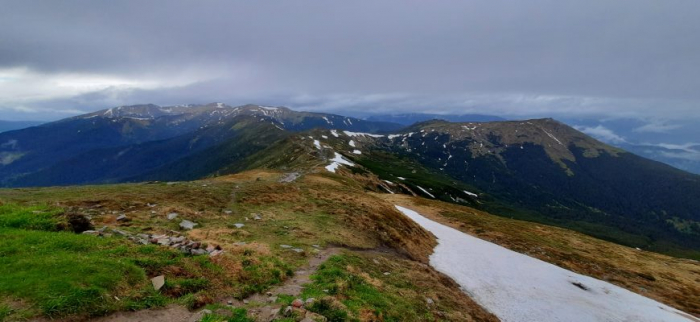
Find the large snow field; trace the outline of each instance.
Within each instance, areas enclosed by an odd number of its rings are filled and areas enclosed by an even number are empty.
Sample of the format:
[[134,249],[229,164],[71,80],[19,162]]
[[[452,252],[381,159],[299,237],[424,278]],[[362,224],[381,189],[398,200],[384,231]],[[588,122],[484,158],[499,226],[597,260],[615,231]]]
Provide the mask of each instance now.
[[396,206],[397,209],[437,237],[438,244],[430,258],[430,265],[453,279],[478,303],[504,321],[559,321],[563,322],[588,321],[699,321],[687,314],[655,301],[609,283],[573,272],[477,238],[431,220],[410,209]]

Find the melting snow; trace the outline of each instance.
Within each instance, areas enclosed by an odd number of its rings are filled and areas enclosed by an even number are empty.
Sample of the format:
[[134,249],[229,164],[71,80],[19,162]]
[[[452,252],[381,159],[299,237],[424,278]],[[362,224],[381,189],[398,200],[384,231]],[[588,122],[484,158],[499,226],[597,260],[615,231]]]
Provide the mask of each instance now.
[[351,147],[356,147],[355,142],[352,140],[351,141],[350,139],[349,144]]
[[401,180],[406,180],[406,178],[402,177],[396,177]]
[[468,195],[476,198],[478,197],[478,195],[474,193],[464,190],[463,192]]
[[321,146],[319,141],[318,140],[314,140],[313,142],[317,149],[321,150]]
[[324,139],[328,139],[328,136],[324,135],[322,135],[320,136]]
[[397,209],[437,237],[438,244],[430,258],[430,265],[454,279],[475,301],[504,321],[693,321],[690,315],[612,284],[573,272],[466,234],[428,219],[413,210],[397,206]]
[[545,130],[543,130],[549,137],[555,140],[558,144],[563,145],[561,141],[560,141],[552,134]]
[[359,150],[356,149],[351,152],[354,154],[360,155],[363,153]]
[[435,198],[436,197],[429,192],[423,188],[419,186],[417,186],[418,188],[426,194],[430,196],[431,198]]
[[341,155],[338,153],[336,151],[333,159],[331,159],[332,163],[325,167],[328,171],[335,173],[336,170],[340,164],[343,164],[349,166],[354,166],[354,163],[351,162],[347,160]]
[[336,137],[340,137],[339,136],[336,130],[330,130],[331,134],[335,137],[338,138]]
[[402,136],[401,134],[391,134],[387,136],[390,140],[391,139]]
[[368,136],[377,138],[384,137],[384,135],[380,135],[374,134],[357,132],[343,131],[347,136],[352,136],[350,137],[359,136]]
[[273,110],[271,111],[278,110],[278,108],[277,107],[267,106],[258,106],[261,108],[268,110]]
[[322,118],[329,124],[331,125],[334,124],[330,121],[329,121],[327,117],[323,116]]

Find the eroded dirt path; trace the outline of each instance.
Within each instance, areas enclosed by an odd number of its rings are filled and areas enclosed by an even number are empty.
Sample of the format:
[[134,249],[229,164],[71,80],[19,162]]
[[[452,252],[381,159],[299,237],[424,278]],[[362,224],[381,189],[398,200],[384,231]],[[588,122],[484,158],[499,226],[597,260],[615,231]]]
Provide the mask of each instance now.
[[[315,273],[319,266],[330,257],[341,252],[342,248],[334,247],[330,247],[321,250],[309,258],[309,262],[305,265],[298,268],[293,277],[287,280],[282,284],[270,290],[264,294],[254,294],[242,301],[231,298],[224,298],[219,301],[222,305],[230,303],[236,307],[246,306],[251,307],[248,312],[252,316],[256,318],[256,321],[270,321],[276,317],[282,305],[273,301],[277,296],[283,294],[295,296],[299,296],[303,289],[303,285],[311,282],[310,276]],[[133,312],[119,312],[103,317],[91,320],[93,322],[195,322],[200,320],[204,314],[202,311],[194,312],[188,311],[185,307],[178,305],[171,305],[160,309],[150,309]]]

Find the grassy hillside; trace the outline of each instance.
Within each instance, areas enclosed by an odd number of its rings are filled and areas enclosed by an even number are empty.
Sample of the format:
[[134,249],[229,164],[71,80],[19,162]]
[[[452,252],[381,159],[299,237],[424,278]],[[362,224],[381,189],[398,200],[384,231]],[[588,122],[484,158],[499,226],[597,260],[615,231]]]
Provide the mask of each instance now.
[[[72,320],[155,307],[164,310],[209,308],[214,312],[206,317],[211,321],[254,319],[290,304],[296,297],[317,300],[304,309],[336,321],[405,320],[494,321],[494,317],[475,304],[454,282],[425,265],[435,243],[433,237],[394,209],[393,204],[405,205],[464,231],[577,272],[597,277],[694,314],[699,314],[700,266],[695,262],[627,248],[562,229],[499,217],[473,208],[404,195],[367,193],[365,182],[354,179],[357,175],[342,169],[340,174],[310,172],[291,182],[280,183],[286,173],[256,170],[202,181],[0,190],[0,231],[0,264],[5,274],[0,279],[0,313],[7,321],[37,316]],[[174,248],[153,244],[143,245],[118,234],[180,235],[203,244],[222,248],[223,253],[216,256],[184,254]],[[312,271],[309,283],[298,295],[287,294],[287,284],[301,278],[308,265],[319,256],[329,259]],[[107,228],[102,236],[73,233],[87,227],[78,218],[88,218],[94,229]],[[154,290],[149,279],[159,275],[165,276],[165,286],[159,291]],[[199,224],[192,230],[182,230],[178,224],[183,218]],[[263,294],[281,289],[272,303]],[[226,302],[233,301],[237,310],[228,309]],[[280,320],[295,318],[277,313]],[[176,219],[168,220],[171,213],[179,214]],[[128,220],[117,220],[123,213]]]

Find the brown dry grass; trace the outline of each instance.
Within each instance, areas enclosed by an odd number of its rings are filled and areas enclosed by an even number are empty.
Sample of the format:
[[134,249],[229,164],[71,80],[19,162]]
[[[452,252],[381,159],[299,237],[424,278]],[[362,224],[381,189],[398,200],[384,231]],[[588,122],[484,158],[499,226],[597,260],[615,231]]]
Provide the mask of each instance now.
[[467,207],[459,206],[442,202],[400,195],[376,195],[389,202],[410,208],[434,220],[480,238],[576,272],[610,282],[619,286],[700,317],[700,264],[692,260],[676,258],[650,252],[642,251],[600,240],[578,233],[560,228],[499,217]]

